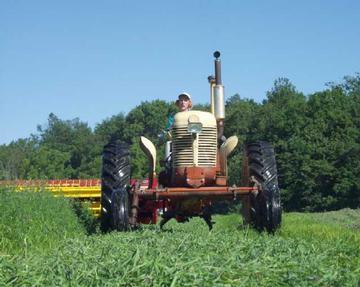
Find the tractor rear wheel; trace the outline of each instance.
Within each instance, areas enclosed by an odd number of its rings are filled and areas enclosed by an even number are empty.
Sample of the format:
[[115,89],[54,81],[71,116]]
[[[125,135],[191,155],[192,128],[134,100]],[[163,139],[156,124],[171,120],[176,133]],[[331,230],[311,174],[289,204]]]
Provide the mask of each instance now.
[[112,141],[105,146],[103,151],[101,185],[101,228],[103,231],[107,231],[111,229],[119,230],[120,231],[127,230],[129,226],[129,198],[128,189],[130,182],[130,153],[127,145],[118,141]]
[[243,213],[246,223],[253,225],[257,229],[261,231],[265,229],[272,234],[280,225],[282,212],[280,197],[280,191],[278,183],[276,163],[274,149],[270,143],[262,141],[257,141],[259,142],[249,143],[245,147],[242,173],[243,181],[242,183],[248,185],[258,185],[259,191],[257,194],[250,194],[247,198],[243,200]]

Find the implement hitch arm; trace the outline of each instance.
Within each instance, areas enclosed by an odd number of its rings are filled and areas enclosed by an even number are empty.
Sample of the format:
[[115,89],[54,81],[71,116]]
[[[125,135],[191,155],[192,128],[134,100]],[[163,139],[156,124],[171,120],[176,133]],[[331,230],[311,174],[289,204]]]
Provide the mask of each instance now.
[[200,198],[223,199],[227,199],[236,198],[239,196],[247,195],[253,192],[257,192],[259,188],[255,187],[220,187],[211,187],[189,188],[175,188],[153,189],[148,189],[144,192],[136,192],[139,197],[146,199],[159,200],[177,198]]

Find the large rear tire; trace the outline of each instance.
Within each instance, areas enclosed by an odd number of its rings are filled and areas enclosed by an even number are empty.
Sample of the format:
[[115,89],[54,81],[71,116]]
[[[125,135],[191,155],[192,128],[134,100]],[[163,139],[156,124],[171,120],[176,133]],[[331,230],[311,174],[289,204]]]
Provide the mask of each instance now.
[[130,153],[127,145],[118,141],[114,141],[105,146],[103,152],[101,184],[101,228],[104,232],[112,229],[121,231],[128,230],[129,226],[129,198],[128,189],[130,182]]
[[251,194],[243,200],[243,215],[246,223],[253,225],[257,229],[261,231],[264,229],[271,233],[275,232],[280,226],[282,213],[280,195],[280,190],[278,184],[278,180],[275,156],[274,150],[270,143],[262,141],[257,141],[259,142],[250,143],[245,146],[242,173],[242,184],[249,185],[257,184],[260,190],[257,195]]

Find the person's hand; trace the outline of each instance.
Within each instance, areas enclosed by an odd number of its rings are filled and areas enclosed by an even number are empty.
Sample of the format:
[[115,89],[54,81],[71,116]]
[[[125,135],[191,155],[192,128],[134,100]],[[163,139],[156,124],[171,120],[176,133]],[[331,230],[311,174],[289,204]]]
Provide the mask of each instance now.
[[166,131],[164,130],[162,130],[158,135],[159,142],[162,143],[166,140],[165,139]]
[[166,130],[162,130],[158,135],[159,142],[162,143],[163,143],[168,140],[171,139],[171,135],[170,131]]

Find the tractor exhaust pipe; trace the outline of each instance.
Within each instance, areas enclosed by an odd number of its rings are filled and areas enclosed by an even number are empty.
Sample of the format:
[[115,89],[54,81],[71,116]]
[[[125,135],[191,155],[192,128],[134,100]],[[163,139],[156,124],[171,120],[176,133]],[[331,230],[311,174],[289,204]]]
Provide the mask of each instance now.
[[211,76],[207,77],[210,84],[211,101],[211,110],[215,117],[217,121],[218,129],[218,139],[222,138],[224,130],[225,109],[224,94],[224,86],[222,85],[221,72],[221,67],[220,52],[215,50],[214,54],[215,60],[214,59],[215,67],[215,77]]
[[221,62],[219,58],[221,54],[220,53],[219,51],[215,51],[213,55],[214,55],[215,59],[215,81],[216,85],[222,85],[221,76]]

